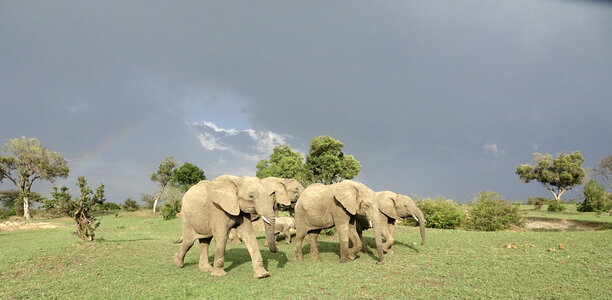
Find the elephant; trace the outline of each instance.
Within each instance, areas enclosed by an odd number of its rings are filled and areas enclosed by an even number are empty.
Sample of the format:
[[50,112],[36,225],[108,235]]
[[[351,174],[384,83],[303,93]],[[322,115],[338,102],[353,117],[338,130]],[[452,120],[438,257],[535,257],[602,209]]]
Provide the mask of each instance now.
[[[376,192],[375,196],[378,203],[379,213],[379,217],[383,225],[381,233],[386,240],[383,244],[383,251],[388,254],[394,253],[391,247],[394,241],[394,235],[397,219],[411,216],[416,219],[419,224],[421,239],[421,245],[425,244],[425,219],[423,214],[411,198],[405,195],[399,194],[389,191]],[[362,231],[371,228],[369,221],[364,217],[358,215],[356,227],[362,245],[362,251],[367,253],[367,247],[363,240]]]
[[[361,248],[361,243],[356,231],[356,215],[364,215],[373,222],[374,234],[378,251],[379,264],[384,264],[384,257],[382,245],[381,231],[383,225],[380,221],[378,212],[379,210],[374,191],[358,181],[344,180],[330,185],[314,184],[307,187],[300,196],[296,204],[295,210],[296,242],[294,255],[296,260],[303,260],[302,245],[305,235],[309,235],[311,258],[316,261],[321,259],[317,245],[317,239],[321,229],[336,227],[340,246],[340,262],[347,262],[353,260]],[[355,241],[353,247],[349,248],[349,239]]]
[[284,233],[285,237],[285,243],[290,245],[291,241],[290,229],[295,229],[295,220],[293,217],[287,216],[283,216],[285,217],[280,217],[276,219],[275,225],[276,227],[275,234],[278,236],[281,232]]
[[[289,178],[268,177],[261,179],[261,181],[267,193],[274,195],[275,216],[278,216],[278,208],[277,204],[288,206],[296,202],[304,188],[300,182],[295,179]],[[239,236],[233,228],[231,233],[231,242],[235,244],[240,244]]]
[[[182,235],[180,248],[174,256],[174,263],[179,267],[183,267],[185,254],[193,245],[195,240],[199,240],[200,250],[199,269],[204,272],[210,272],[214,276],[219,276],[227,274],[223,269],[226,244],[230,229],[235,227],[244,240],[252,261],[255,278],[264,278],[270,275],[263,265],[263,259],[258,246],[251,219],[255,214],[260,216],[265,222],[265,234],[269,249],[273,253],[277,252],[274,231],[275,227],[274,202],[273,196],[266,192],[260,179],[255,177],[239,177],[228,175],[223,175],[211,181],[202,181],[190,188],[182,198]],[[213,267],[208,262],[208,249],[212,238],[215,238],[215,254]]]

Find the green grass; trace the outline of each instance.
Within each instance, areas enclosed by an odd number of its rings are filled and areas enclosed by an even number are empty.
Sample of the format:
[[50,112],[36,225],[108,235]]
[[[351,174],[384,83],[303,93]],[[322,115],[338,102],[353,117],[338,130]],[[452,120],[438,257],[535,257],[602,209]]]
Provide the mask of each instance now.
[[533,205],[522,205],[520,210],[524,217],[531,218],[538,218],[561,219],[580,221],[589,222],[612,223],[612,217],[607,213],[598,214],[594,212],[578,212],[574,204],[565,204],[567,210],[563,212],[547,212],[547,206],[545,205],[539,210],[535,210]]
[[[199,249],[195,246],[186,256],[184,269],[175,267],[171,258],[179,246],[171,243],[180,235],[180,218],[165,222],[160,217],[136,212],[121,214],[120,218],[110,215],[100,217],[101,225],[96,235],[100,242],[82,242],[72,235],[73,225],[64,220],[62,228],[24,231],[0,231],[0,299],[36,298],[123,299],[161,299],[188,298],[237,299],[254,298],[275,299],[418,298],[441,299],[455,298],[470,299],[508,298],[513,299],[610,299],[612,294],[612,260],[612,230],[573,232],[482,232],[427,229],[427,245],[412,245],[421,240],[416,227],[399,226],[396,235],[395,254],[386,256],[385,265],[375,265],[375,256],[363,253],[353,262],[340,264],[337,236],[320,237],[321,261],[310,261],[308,242],[304,245],[305,261],[293,260],[293,244],[279,243],[280,252],[273,254],[263,247],[263,231],[258,234],[265,265],[272,277],[260,280],[254,279],[250,260],[245,246],[228,244],[225,263],[226,277],[213,277],[198,270]],[[371,231],[365,231],[365,238],[371,249],[374,245]],[[516,245],[519,249],[505,248],[507,243]],[[565,250],[558,250],[559,243],[565,244]],[[212,246],[209,255],[211,262],[214,250]],[[548,253],[549,247],[557,250]]]

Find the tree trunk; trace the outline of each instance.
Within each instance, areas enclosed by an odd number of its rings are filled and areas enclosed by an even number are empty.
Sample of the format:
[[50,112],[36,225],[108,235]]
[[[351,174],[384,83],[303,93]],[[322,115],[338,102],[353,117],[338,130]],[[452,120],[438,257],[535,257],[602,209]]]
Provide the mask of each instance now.
[[23,202],[24,213],[23,217],[27,219],[30,219],[31,217],[29,210],[29,196],[27,196],[27,193],[24,193]]
[[158,201],[161,197],[163,193],[163,191],[165,187],[165,185],[162,185],[161,188],[154,201],[153,208],[153,212],[156,212],[157,205]]

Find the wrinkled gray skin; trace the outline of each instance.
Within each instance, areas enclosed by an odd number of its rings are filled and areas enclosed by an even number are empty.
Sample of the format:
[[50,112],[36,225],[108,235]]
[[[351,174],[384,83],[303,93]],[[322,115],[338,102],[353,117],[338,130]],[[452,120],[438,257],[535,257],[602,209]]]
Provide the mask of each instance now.
[[[411,198],[405,195],[395,193],[388,191],[376,192],[376,199],[379,209],[379,217],[383,225],[381,232],[386,241],[383,244],[383,251],[388,254],[394,253],[391,247],[394,241],[394,234],[396,227],[396,221],[398,218],[413,217],[418,221],[420,229],[420,233],[422,240],[421,245],[425,244],[425,220],[423,214]],[[356,228],[362,245],[362,251],[367,253],[367,247],[363,240],[362,231],[370,228],[369,222],[366,218],[358,216]]]
[[[266,239],[271,252],[277,252],[274,230],[275,226],[274,203],[272,195],[267,194],[260,180],[255,177],[238,177],[227,175],[223,175],[212,181],[203,181],[191,187],[185,194],[182,201],[182,239],[180,249],[174,256],[174,261],[177,266],[183,267],[185,254],[193,245],[195,240],[199,240],[200,248],[199,269],[204,272],[210,272],[214,276],[226,275],[223,268],[226,243],[230,229],[235,228],[244,240],[252,261],[255,278],[269,277],[269,272],[265,270],[251,219],[253,215],[265,216],[271,224],[265,224]],[[215,254],[213,266],[208,263],[208,248],[213,237],[215,241]]]
[[[311,259],[316,260],[321,260],[317,245],[317,239],[321,229],[336,227],[340,246],[340,262],[347,262],[354,259],[362,246],[356,231],[356,215],[365,216],[372,221],[379,259],[377,263],[381,264],[385,261],[382,246],[381,230],[383,225],[380,221],[378,205],[374,198],[376,193],[361,183],[349,180],[345,180],[341,182],[329,185],[315,184],[310,185],[303,191],[296,204],[295,211],[296,234],[295,257],[298,261],[303,259],[302,246],[305,235],[309,235]],[[349,248],[349,239],[355,241],[353,247]]]
[[[267,193],[272,194],[275,204],[275,216],[278,216],[278,204],[288,206],[297,201],[304,188],[297,180],[291,179],[272,177],[262,178],[261,181]],[[231,234],[231,242],[235,244],[240,244],[240,240],[236,230],[232,229]]]

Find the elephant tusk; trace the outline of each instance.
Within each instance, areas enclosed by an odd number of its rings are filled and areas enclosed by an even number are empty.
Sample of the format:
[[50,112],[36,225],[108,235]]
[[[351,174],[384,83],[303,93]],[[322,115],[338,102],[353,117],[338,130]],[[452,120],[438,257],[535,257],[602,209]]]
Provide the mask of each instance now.
[[275,217],[275,222],[279,222],[279,219]]
[[415,216],[411,216],[418,222],[419,222],[419,219]]
[[373,228],[372,220],[369,220],[370,229],[371,228]]
[[264,221],[270,225],[271,225],[271,223],[266,217],[262,215],[261,217],[263,220]]

